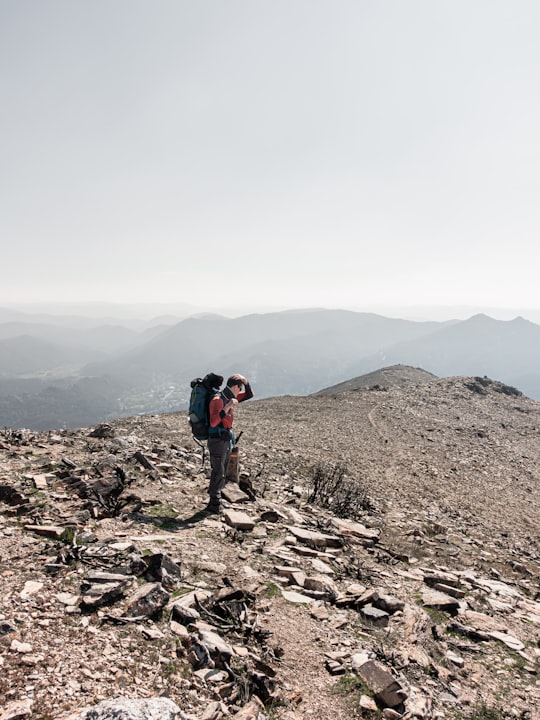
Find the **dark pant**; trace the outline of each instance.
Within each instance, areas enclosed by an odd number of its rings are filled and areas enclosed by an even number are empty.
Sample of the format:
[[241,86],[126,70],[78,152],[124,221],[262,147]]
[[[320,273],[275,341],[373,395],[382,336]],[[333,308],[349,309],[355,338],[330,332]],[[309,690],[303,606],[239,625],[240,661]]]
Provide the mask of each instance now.
[[211,477],[208,490],[210,497],[210,505],[218,505],[221,500],[221,492],[226,483],[226,472],[231,450],[231,442],[229,437],[225,438],[210,438],[208,441],[208,448],[210,456],[211,472]]

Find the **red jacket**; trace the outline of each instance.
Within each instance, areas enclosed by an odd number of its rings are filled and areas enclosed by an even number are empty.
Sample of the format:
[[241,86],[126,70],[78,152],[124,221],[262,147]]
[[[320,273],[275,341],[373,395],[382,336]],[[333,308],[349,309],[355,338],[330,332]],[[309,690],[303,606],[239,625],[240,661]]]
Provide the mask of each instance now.
[[[223,395],[223,393],[219,393],[210,400],[209,407],[209,416],[210,426],[213,428],[221,427],[225,429],[232,429],[234,418],[233,408],[232,404],[226,412],[224,408],[228,401]],[[244,391],[239,393],[236,398],[237,402],[242,402],[253,397],[253,392],[249,384],[247,384]]]

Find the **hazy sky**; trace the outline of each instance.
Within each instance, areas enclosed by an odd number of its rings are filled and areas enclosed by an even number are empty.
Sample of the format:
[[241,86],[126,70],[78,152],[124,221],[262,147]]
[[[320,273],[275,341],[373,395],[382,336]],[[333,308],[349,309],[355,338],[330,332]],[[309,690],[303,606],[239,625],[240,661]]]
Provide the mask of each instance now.
[[[2,238],[0,302],[63,300],[194,302],[211,306],[290,306],[365,307],[377,305],[459,305],[539,307],[540,150],[540,4],[535,0],[69,0],[0,0],[1,111],[0,116],[0,233]],[[197,268],[201,259],[209,265],[202,275]]]

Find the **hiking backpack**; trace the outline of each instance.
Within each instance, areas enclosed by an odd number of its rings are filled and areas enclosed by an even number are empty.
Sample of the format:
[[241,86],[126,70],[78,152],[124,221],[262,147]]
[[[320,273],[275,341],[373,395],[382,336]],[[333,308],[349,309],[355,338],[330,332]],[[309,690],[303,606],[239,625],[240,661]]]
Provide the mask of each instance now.
[[194,439],[197,441],[207,440],[209,435],[209,403],[211,398],[218,392],[224,378],[213,373],[209,373],[203,378],[196,378],[191,381],[191,391],[188,414],[188,418]]

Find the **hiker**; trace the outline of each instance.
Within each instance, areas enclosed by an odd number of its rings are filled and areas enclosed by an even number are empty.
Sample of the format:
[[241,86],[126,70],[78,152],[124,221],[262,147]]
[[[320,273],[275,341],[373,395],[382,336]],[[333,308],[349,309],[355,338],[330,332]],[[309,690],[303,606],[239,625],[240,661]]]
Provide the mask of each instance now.
[[243,375],[235,374],[228,378],[225,388],[211,399],[209,405],[209,427],[208,448],[210,456],[211,474],[208,492],[210,497],[207,510],[213,513],[219,513],[221,509],[221,492],[226,482],[226,474],[231,450],[234,445],[234,435],[232,429],[234,417],[234,408],[237,404],[253,397],[253,392],[249,382]]

